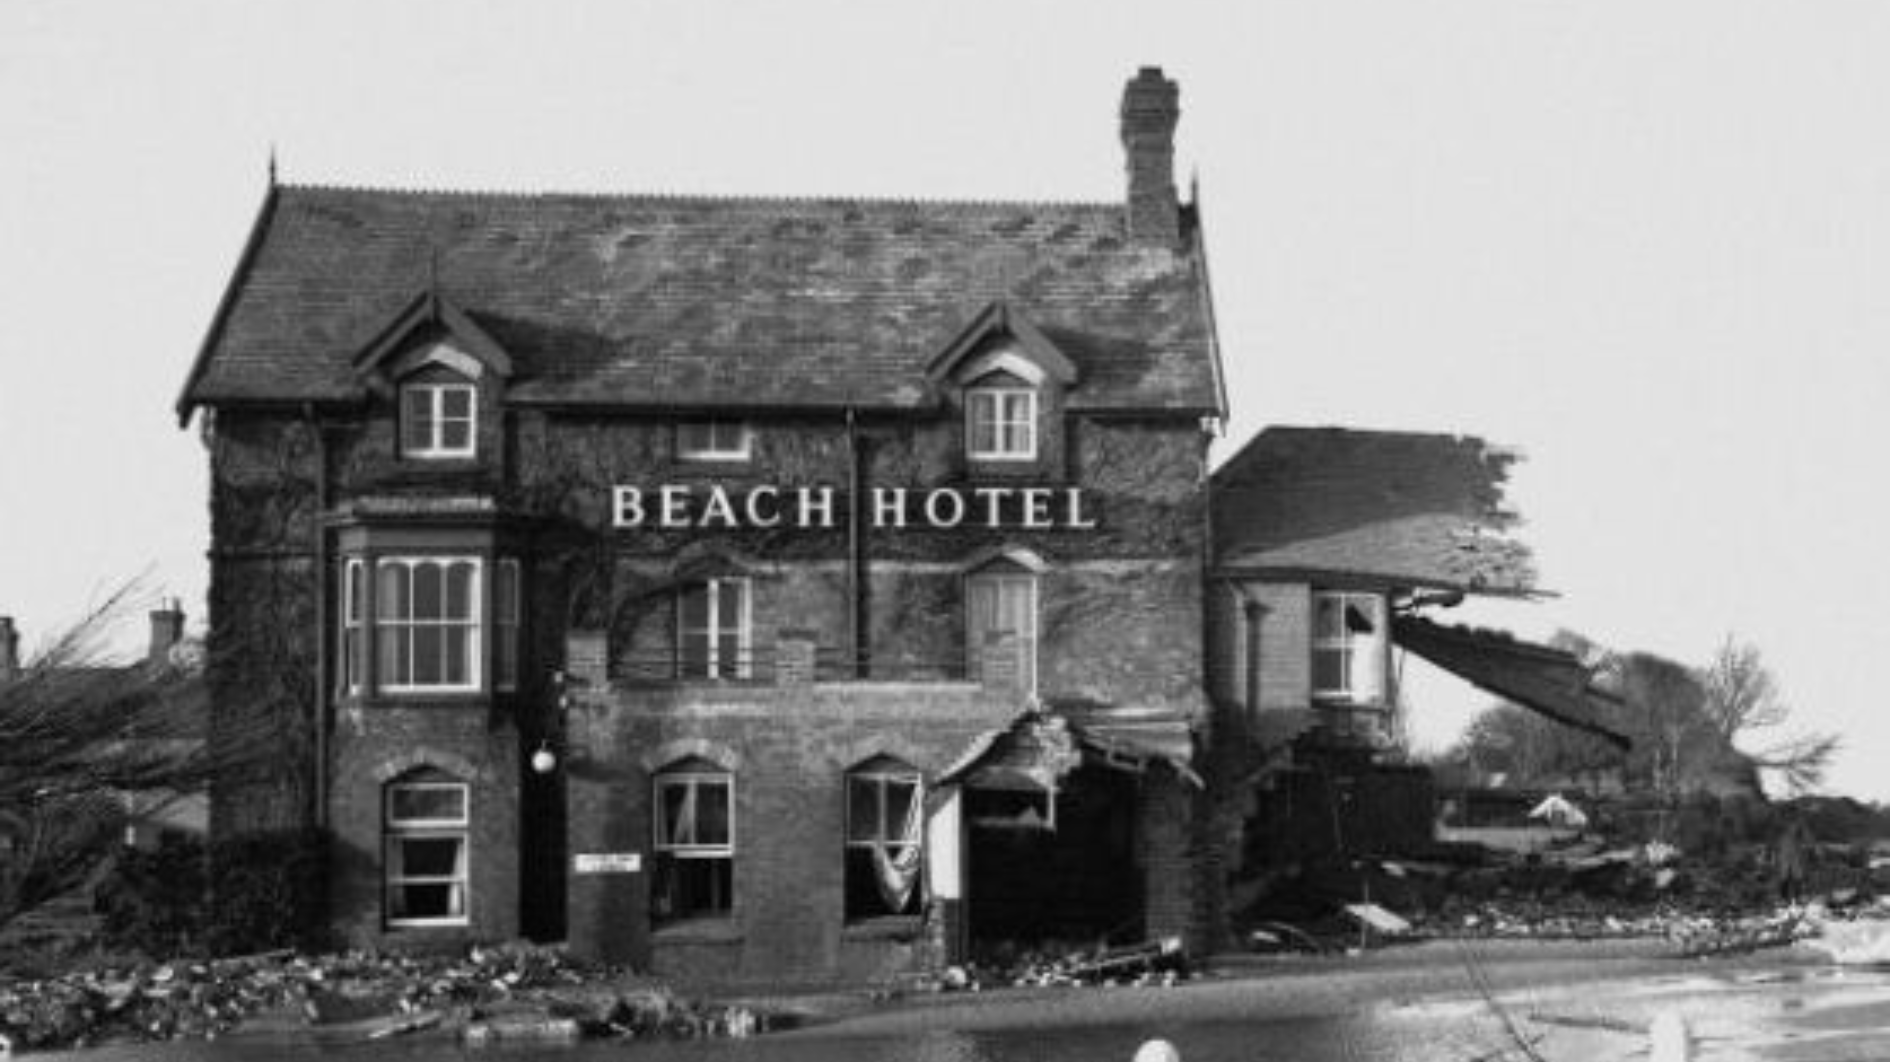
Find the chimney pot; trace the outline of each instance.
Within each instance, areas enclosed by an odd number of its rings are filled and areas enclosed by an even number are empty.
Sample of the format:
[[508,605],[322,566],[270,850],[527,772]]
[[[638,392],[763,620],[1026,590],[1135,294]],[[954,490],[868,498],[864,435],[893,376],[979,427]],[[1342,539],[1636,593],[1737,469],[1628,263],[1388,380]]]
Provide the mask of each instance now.
[[163,601],[159,608],[150,612],[150,639],[146,662],[153,664],[163,664],[169,660],[171,650],[181,642],[185,625],[185,615],[181,607],[181,599],[169,598]]
[[1120,133],[1126,155],[1128,232],[1133,242],[1172,246],[1180,239],[1179,200],[1174,181],[1174,132],[1180,116],[1178,83],[1166,77],[1159,66],[1145,66],[1126,84],[1120,111]]
[[18,649],[19,635],[12,616],[0,616],[0,682],[8,681],[18,677],[21,671],[21,662]]

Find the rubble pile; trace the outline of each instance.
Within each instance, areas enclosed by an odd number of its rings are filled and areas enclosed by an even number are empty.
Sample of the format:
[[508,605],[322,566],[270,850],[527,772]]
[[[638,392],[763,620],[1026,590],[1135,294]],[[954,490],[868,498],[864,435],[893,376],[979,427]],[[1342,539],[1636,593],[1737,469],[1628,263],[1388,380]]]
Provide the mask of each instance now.
[[[1244,937],[1255,950],[1321,951],[1353,946],[1361,936],[1356,925],[1342,918],[1345,905],[1365,897],[1381,903],[1411,923],[1413,936],[1533,939],[1655,938],[1675,941],[1684,954],[1710,954],[1789,944],[1812,934],[1799,906],[1780,897],[1777,873],[1760,846],[1748,846],[1696,856],[1659,842],[1611,849],[1593,837],[1574,844],[1523,853],[1486,850],[1453,861],[1363,860],[1342,868],[1305,872],[1276,885],[1244,914]],[[1890,893],[1890,879],[1875,879],[1869,860],[1851,852],[1826,852],[1810,882],[1820,920],[1873,917],[1885,910],[1873,904],[1880,891]]]
[[374,1039],[441,1025],[465,1030],[471,1040],[561,1023],[584,1036],[622,1038],[744,1036],[766,1030],[769,1016],[748,1009],[684,1001],[662,989],[624,985],[620,972],[580,968],[555,949],[518,945],[471,949],[462,955],[433,957],[365,952],[308,957],[286,953],[199,962],[104,967],[38,980],[0,981],[0,1042],[22,1050],[67,1049],[111,1043],[216,1037],[259,1015],[280,1015],[308,1026],[312,1034],[337,1033],[359,1039]]
[[979,991],[987,987],[1055,987],[1100,986],[1169,987],[1189,977],[1187,956],[1180,937],[1166,937],[1138,944],[1116,948],[1050,944],[1023,950],[1003,949],[984,962],[950,967],[928,983],[932,991]]

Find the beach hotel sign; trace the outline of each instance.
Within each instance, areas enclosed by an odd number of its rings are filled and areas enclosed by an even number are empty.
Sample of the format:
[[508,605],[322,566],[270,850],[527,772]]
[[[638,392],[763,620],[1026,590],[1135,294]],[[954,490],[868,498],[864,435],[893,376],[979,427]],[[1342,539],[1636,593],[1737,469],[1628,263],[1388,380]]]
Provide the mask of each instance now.
[[[667,484],[651,488],[618,484],[612,491],[613,528],[671,530],[774,528],[830,529],[837,526],[837,488],[761,485],[735,492],[722,486]],[[870,489],[865,516],[873,528],[950,528],[971,527],[1035,530],[1091,530],[1098,527],[1081,487],[982,486],[970,488],[941,488],[918,490],[882,487]]]

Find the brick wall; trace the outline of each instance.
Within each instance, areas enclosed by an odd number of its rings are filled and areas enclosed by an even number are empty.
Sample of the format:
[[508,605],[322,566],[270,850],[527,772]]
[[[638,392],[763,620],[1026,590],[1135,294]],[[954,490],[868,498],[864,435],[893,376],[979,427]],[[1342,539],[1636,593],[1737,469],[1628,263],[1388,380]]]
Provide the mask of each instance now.
[[[960,754],[980,731],[1009,723],[1021,706],[1016,698],[965,684],[846,683],[783,688],[717,687],[627,689],[579,698],[570,723],[570,853],[643,852],[644,874],[572,875],[569,892],[569,940],[582,953],[631,962],[683,980],[830,980],[884,974],[917,962],[924,942],[917,926],[902,936],[844,925],[843,856],[844,772],[879,754],[907,762],[931,778]],[[730,767],[735,777],[734,914],[727,924],[651,929],[648,899],[651,776],[670,761],[695,754]]]
[[[352,945],[433,947],[473,940],[502,940],[519,935],[521,753],[516,733],[507,725],[494,726],[486,706],[383,707],[345,707],[336,722],[334,751],[335,772],[330,808],[332,847],[331,902],[336,930]],[[383,792],[387,783],[421,767],[437,770],[469,784],[471,822],[468,841],[469,919],[465,927],[388,928],[383,918]]]

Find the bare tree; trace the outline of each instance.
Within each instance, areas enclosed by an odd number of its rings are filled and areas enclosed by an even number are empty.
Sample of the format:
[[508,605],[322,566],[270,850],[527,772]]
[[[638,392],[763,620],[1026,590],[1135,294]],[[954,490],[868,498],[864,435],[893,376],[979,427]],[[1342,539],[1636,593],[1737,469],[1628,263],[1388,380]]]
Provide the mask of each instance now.
[[205,738],[207,703],[199,668],[189,659],[125,664],[115,661],[106,646],[109,630],[143,597],[135,581],[118,589],[40,651],[18,676],[0,680],[0,925],[82,883],[112,854],[129,820],[163,807],[151,796],[202,791],[216,772],[267,747],[268,735],[259,733],[220,743],[214,758]]
[[[1727,635],[1709,664],[1697,676],[1703,691],[1702,710],[1710,723],[1728,744],[1743,738],[1750,744],[1757,732],[1775,729],[1790,721],[1790,708],[1782,698],[1775,679],[1756,646]],[[1772,772],[1794,796],[1820,786],[1842,740],[1836,735],[1811,733],[1782,738],[1746,754],[1759,769]]]

